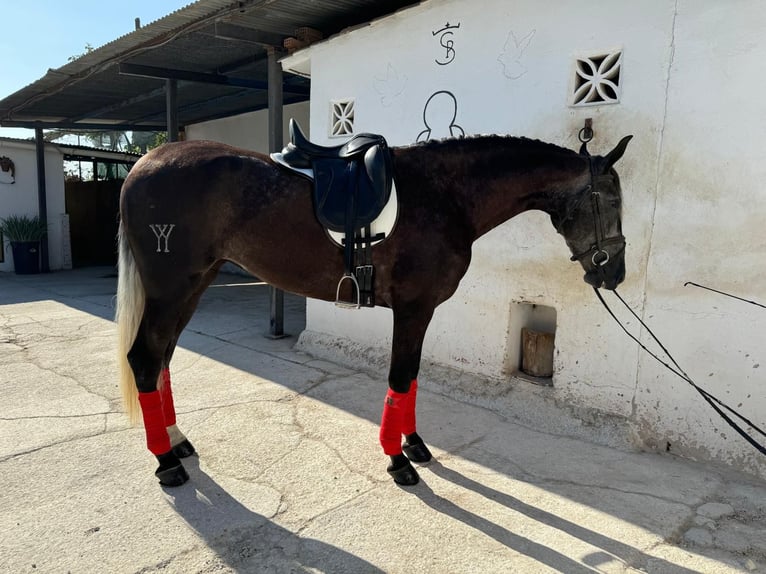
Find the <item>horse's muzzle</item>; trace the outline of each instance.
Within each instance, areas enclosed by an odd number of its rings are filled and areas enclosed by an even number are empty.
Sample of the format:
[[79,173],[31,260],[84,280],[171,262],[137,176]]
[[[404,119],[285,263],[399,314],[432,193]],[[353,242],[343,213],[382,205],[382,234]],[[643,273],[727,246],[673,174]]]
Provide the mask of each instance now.
[[609,290],[615,290],[618,285],[624,281],[626,273],[624,259],[620,259],[611,261],[602,267],[597,267],[587,270],[583,278],[585,282],[595,288],[599,288],[603,287]]

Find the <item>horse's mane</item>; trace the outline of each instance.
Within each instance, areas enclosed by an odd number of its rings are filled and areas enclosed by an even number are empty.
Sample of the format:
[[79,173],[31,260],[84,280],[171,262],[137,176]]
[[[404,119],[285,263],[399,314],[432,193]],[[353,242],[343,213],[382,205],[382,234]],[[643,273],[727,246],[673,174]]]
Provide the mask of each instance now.
[[512,148],[522,149],[527,152],[550,153],[554,152],[572,155],[578,155],[575,151],[555,144],[531,138],[507,135],[488,134],[490,135],[473,135],[465,137],[453,137],[420,142],[402,147],[429,149],[449,150],[460,149],[466,146],[470,146],[472,150],[481,152],[483,149]]

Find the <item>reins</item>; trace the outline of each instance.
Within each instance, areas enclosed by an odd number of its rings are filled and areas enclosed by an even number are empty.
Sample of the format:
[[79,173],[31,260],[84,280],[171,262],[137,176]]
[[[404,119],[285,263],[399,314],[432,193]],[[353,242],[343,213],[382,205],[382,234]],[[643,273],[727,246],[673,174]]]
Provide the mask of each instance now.
[[648,348],[634,335],[627,330],[608,305],[597,288],[593,288],[597,297],[609,314],[626,334],[653,358],[673,373],[691,385],[722,418],[739,434],[762,454],[766,455],[766,447],[758,442],[734,421],[725,411],[727,411],[766,438],[766,432],[760,428],[751,421],[696,384],[691,378],[679,365],[667,349],[652,331],[615,290],[612,291],[618,299],[630,312],[639,323],[650,335],[669,359],[673,366],[664,361]]
[[757,306],[764,308],[766,308],[766,305],[750,300],[746,299],[715,289],[689,281],[684,283],[684,287],[690,285],[710,291],[732,298]]
[[[762,454],[766,455],[766,447],[758,442],[731,417],[736,417],[751,429],[766,438],[766,432],[757,426],[751,421],[696,384],[680,366],[664,345],[652,331],[615,290],[612,291],[619,300],[659,346],[668,358],[672,365],[647,348],[643,343],[624,326],[603,298],[598,288],[594,288],[594,292],[605,309],[623,331],[645,351],[660,364],[693,387],[705,400],[733,429]],[[600,194],[594,188],[595,179],[600,176],[595,173],[593,160],[587,150],[587,144],[592,138],[592,131],[586,120],[586,126],[578,135],[582,143],[580,154],[588,157],[590,170],[590,184],[584,189],[575,206],[566,217],[570,217],[584,199],[585,195],[590,192],[591,204],[594,220],[594,242],[586,251],[572,255],[571,261],[579,261],[591,253],[591,262],[598,270],[604,283],[604,266],[609,260],[609,253],[602,247],[619,242],[624,250],[625,238],[621,235],[607,238],[603,223]],[[687,281],[686,285],[690,284],[763,307],[763,305]]]

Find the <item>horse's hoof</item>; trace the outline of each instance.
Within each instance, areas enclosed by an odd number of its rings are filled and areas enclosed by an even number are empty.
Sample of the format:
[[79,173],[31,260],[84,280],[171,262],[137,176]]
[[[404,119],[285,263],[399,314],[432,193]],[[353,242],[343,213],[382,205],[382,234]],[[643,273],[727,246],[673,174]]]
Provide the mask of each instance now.
[[196,450],[192,444],[187,438],[172,448],[172,452],[179,458],[186,458],[195,454]]
[[395,469],[389,466],[387,470],[388,474],[392,477],[395,483],[404,486],[412,486],[418,484],[419,480],[419,476],[414,467],[408,461],[405,466]]
[[164,486],[180,486],[189,480],[189,476],[175,452],[172,450],[162,455],[157,455],[159,466],[155,472],[155,476],[159,479],[160,484]]
[[160,466],[155,473],[161,485],[171,487],[180,486],[189,480],[189,475],[181,463],[176,466],[171,468],[163,469]]
[[410,461],[420,463],[424,463],[429,461],[432,459],[432,455],[429,449],[424,443],[416,444],[409,444],[405,442],[402,447],[403,452]]

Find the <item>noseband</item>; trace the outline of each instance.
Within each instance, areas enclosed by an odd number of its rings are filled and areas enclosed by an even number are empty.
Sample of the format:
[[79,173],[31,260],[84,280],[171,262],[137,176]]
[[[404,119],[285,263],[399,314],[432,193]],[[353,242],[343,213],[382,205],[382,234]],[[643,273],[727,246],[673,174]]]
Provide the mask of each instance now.
[[593,161],[589,158],[591,177],[591,181],[581,193],[581,195],[572,211],[573,214],[589,192],[594,223],[594,242],[587,250],[573,255],[570,259],[572,261],[580,261],[589,255],[591,256],[591,261],[595,267],[600,269],[610,260],[610,255],[604,248],[610,245],[618,244],[622,247],[617,253],[623,252],[625,245],[625,238],[622,234],[610,237],[607,237],[602,216],[601,203],[601,195],[594,187],[594,182],[599,179],[611,178],[613,176],[607,175],[598,175],[594,174]]

